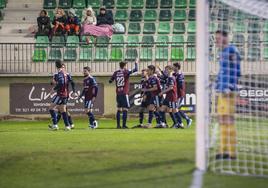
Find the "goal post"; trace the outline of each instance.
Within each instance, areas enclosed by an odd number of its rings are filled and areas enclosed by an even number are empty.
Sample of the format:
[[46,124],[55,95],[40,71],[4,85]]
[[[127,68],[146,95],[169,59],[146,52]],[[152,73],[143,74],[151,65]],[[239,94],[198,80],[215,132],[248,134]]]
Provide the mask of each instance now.
[[196,35],[196,93],[197,97],[196,112],[196,168],[201,171],[208,170],[217,173],[248,176],[255,176],[268,177],[268,11],[268,0],[198,0],[196,3],[196,22],[197,26]]

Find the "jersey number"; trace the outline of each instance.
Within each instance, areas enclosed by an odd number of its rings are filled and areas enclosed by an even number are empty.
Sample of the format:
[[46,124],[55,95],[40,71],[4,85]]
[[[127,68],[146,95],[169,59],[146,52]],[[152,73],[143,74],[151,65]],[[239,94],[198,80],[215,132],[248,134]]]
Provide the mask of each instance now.
[[125,81],[124,77],[118,77],[117,80],[117,86],[119,87],[123,87],[125,85]]

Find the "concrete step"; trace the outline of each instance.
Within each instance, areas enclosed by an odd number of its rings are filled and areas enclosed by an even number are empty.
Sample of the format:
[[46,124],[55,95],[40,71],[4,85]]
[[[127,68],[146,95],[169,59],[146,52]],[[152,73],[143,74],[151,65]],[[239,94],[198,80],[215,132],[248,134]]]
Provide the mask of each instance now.
[[0,39],[1,43],[33,43],[35,42],[35,38],[33,37],[16,37],[16,39],[14,42],[14,36],[0,36]]
[[43,6],[43,1],[41,0],[9,0],[7,4],[7,8],[5,9],[10,10],[41,10]]
[[39,14],[39,10],[28,10],[22,11],[10,10],[6,10],[5,13],[4,20],[1,22],[6,23],[34,23],[38,22],[36,20]]

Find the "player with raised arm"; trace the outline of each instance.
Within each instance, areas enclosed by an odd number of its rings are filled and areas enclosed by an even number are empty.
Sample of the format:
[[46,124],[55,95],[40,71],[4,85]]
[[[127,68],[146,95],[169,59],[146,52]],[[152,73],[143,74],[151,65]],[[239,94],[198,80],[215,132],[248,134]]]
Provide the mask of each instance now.
[[158,125],[160,124],[164,124],[164,122],[161,122],[159,113],[161,100],[159,96],[159,94],[161,91],[160,81],[159,80],[155,74],[156,69],[154,65],[150,65],[146,68],[148,68],[148,76],[149,74],[148,82],[148,88],[146,88],[142,89],[143,92],[147,92],[150,93],[150,99],[148,109],[149,110],[148,125],[146,126],[150,127],[152,123],[153,117],[155,115]]
[[98,93],[98,86],[96,81],[94,77],[90,74],[91,70],[90,67],[87,66],[83,68],[84,79],[83,82],[83,90],[80,96],[79,95],[79,99],[83,97],[84,95],[84,104],[85,112],[88,116],[89,120],[89,128],[96,129],[98,126],[98,124],[93,113],[93,105]]
[[220,141],[219,152],[216,156],[216,159],[236,159],[236,136],[235,117],[234,117],[236,110],[235,109],[236,94],[238,89],[237,86],[239,78],[241,75],[240,68],[240,64],[241,58],[238,49],[233,45],[229,44],[228,35],[227,31],[222,31],[218,30],[216,33],[216,45],[220,51],[219,66],[219,70],[216,81],[217,102],[217,106],[218,120],[220,127]]
[[56,94],[53,99],[50,108],[50,113],[52,120],[53,125],[52,125],[51,129],[56,130],[58,129],[57,120],[57,115],[55,111],[55,107],[58,106],[59,111],[61,114],[64,121],[65,126],[65,130],[67,131],[71,129],[70,122],[69,124],[68,116],[66,111],[66,107],[69,95],[69,91],[68,87],[70,83],[72,87],[73,94],[75,94],[75,85],[71,77],[63,68],[63,64],[61,61],[57,60],[55,63],[57,70],[58,68],[58,73],[57,78],[56,85],[51,92],[51,94],[54,92],[56,92]]
[[187,128],[191,127],[192,119],[187,116],[180,108],[181,108],[181,105],[186,93],[186,89],[184,76],[181,70],[181,66],[180,63],[175,63],[173,64],[174,72],[173,76],[175,77],[177,85],[177,89],[178,105],[180,116],[186,120],[187,124]]
[[138,70],[138,64],[136,59],[134,69],[130,70],[129,70],[126,68],[127,62],[123,62],[123,61],[119,63],[120,69],[114,72],[112,76],[109,81],[109,83],[111,83],[115,80],[116,90],[117,112],[116,116],[117,122],[117,128],[120,129],[121,127],[120,123],[121,117],[121,112],[123,113],[122,115],[123,123],[122,127],[123,129],[127,129],[128,128],[126,124],[127,120],[127,116],[129,107],[130,107],[129,100],[129,95],[128,97],[129,91],[129,78],[131,74],[137,72]]
[[164,96],[162,95],[166,94],[166,96],[160,109],[160,112],[161,120],[164,121],[164,118],[165,112],[173,113],[173,114],[177,121],[177,124],[173,127],[176,128],[184,128],[180,115],[178,111],[177,104],[177,86],[175,77],[173,75],[173,67],[170,65],[169,65],[165,67],[166,73],[167,71],[168,76],[166,84],[166,88],[159,93],[159,96]]

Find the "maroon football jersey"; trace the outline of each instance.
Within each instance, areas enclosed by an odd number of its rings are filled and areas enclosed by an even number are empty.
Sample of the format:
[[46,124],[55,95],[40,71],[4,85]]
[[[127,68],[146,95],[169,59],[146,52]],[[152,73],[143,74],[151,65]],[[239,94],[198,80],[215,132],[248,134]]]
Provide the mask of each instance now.
[[151,92],[151,96],[153,97],[158,95],[161,91],[161,89],[160,80],[155,76],[151,76],[150,78],[149,76],[148,83],[149,88],[154,88],[152,87],[157,86],[157,90]]
[[168,88],[172,86],[173,88],[174,89],[170,90],[166,93],[166,99],[169,101],[176,102],[177,100],[177,86],[175,77],[171,76],[172,77],[168,77],[166,85],[166,88]]

